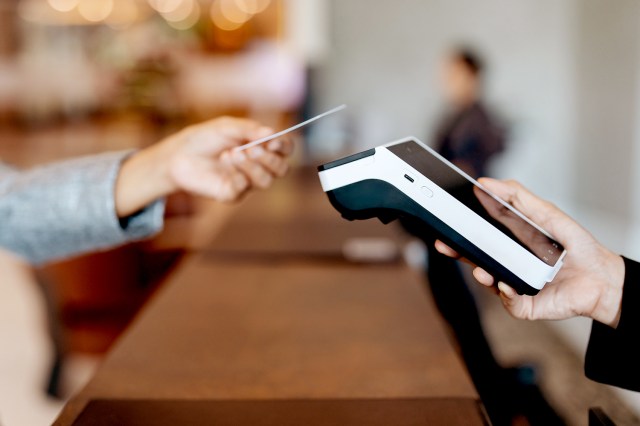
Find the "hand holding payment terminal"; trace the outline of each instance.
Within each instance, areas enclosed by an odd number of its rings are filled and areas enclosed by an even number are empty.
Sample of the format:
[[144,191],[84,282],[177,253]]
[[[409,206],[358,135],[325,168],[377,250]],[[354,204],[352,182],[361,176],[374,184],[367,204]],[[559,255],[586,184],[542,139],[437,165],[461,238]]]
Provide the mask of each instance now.
[[546,232],[510,205],[486,190],[479,183],[417,139],[410,137],[327,163],[318,167],[321,184],[334,207],[348,220],[379,218],[384,224],[401,217],[411,217],[424,221],[437,237],[476,264],[511,286],[520,294],[535,295],[554,278],[561,267],[566,253],[563,247]]

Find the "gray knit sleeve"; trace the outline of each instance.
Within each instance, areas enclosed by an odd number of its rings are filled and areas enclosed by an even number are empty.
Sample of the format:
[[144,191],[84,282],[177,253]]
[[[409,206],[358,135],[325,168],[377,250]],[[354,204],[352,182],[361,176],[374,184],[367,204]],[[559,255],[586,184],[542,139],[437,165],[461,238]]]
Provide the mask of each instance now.
[[114,193],[116,180],[121,163],[130,152],[119,152],[81,158],[19,172],[6,166],[0,166],[0,246],[20,255],[30,262],[36,264],[85,252],[109,248],[126,242],[151,236],[163,227],[164,201],[157,201],[138,213],[121,222],[116,215]]

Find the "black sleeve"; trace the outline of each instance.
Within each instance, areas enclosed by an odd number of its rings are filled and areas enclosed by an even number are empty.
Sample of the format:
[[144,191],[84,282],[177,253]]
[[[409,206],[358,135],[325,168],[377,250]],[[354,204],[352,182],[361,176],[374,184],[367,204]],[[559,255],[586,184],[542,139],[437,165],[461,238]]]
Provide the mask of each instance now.
[[625,277],[620,321],[618,327],[615,329],[593,320],[591,335],[586,355],[585,372],[590,379],[600,382],[635,391],[640,391],[640,264],[623,257],[625,265]]
[[473,174],[477,177],[485,174],[490,159],[496,154],[501,151],[504,145],[504,136],[487,113],[482,107],[477,106],[468,112],[451,133],[450,150],[451,161],[455,163],[461,162],[472,168]]

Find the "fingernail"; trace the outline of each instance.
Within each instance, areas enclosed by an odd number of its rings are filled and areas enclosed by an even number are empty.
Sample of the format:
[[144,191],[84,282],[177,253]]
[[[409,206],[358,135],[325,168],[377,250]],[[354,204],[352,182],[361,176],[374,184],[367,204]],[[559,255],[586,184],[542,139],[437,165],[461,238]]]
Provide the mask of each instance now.
[[493,279],[493,277],[487,272],[482,269],[478,272],[484,280],[488,281]]
[[266,188],[270,186],[273,180],[272,176],[266,172],[262,172],[258,178],[258,185],[263,188]]
[[261,147],[259,146],[249,150],[249,154],[250,158],[255,159],[262,157],[265,153],[265,150]]
[[515,292],[513,288],[502,282],[498,282],[498,288],[500,292],[504,295],[509,298],[513,297]]
[[235,174],[233,178],[234,186],[238,189],[244,189],[248,183],[245,177],[241,174]]
[[268,146],[269,149],[273,151],[277,151],[281,149],[282,147],[282,143],[278,140],[273,140]]
[[481,283],[484,285],[494,285],[495,281],[493,276],[488,273],[483,269],[479,268],[474,268],[473,273],[474,277]]
[[246,156],[244,152],[242,151],[236,150],[233,152],[233,156],[234,160],[238,161],[242,161],[246,160]]

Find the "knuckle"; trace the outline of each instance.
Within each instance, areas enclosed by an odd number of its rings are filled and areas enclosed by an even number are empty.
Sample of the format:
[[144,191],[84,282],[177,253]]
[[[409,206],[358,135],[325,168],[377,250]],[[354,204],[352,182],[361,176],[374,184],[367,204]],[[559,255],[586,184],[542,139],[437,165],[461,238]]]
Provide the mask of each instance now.
[[274,155],[271,159],[270,161],[271,165],[271,169],[275,172],[279,174],[283,172],[284,171],[286,166],[286,162],[282,159],[279,157]]
[[263,161],[266,166],[273,168],[278,166],[279,162],[278,157],[272,153],[266,151],[263,155]]
[[287,174],[289,170],[289,164],[283,161],[282,164],[282,166],[279,172],[279,177],[283,177]]
[[521,184],[517,181],[513,179],[508,179],[504,181],[506,184],[512,187],[519,189],[521,188]]
[[235,201],[238,197],[239,193],[239,191],[234,188],[230,185],[225,185],[222,191],[221,191],[219,199],[223,202],[231,202]]
[[271,186],[273,180],[270,175],[269,177],[267,174],[267,176],[262,179],[261,178],[260,187],[263,189],[265,189]]

